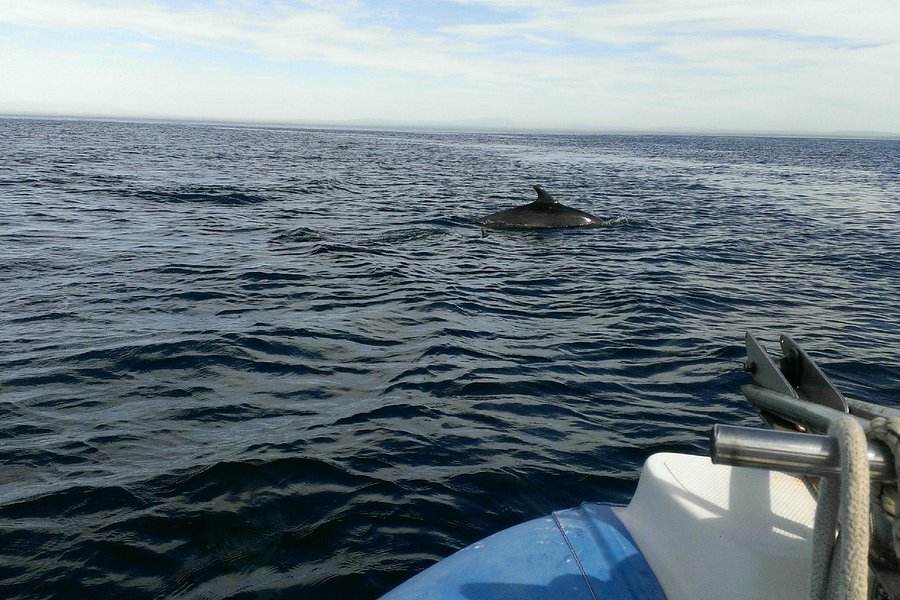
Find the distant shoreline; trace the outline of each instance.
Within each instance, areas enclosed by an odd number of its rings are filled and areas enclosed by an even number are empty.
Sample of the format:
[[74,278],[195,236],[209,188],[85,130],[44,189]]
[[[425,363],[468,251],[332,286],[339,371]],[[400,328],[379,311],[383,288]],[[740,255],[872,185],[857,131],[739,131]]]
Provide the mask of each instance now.
[[42,120],[120,122],[159,124],[180,124],[244,128],[257,127],[276,129],[302,129],[360,131],[375,131],[520,135],[649,136],[736,137],[761,138],[792,138],[900,141],[900,133],[857,131],[814,132],[723,130],[698,130],[671,128],[654,129],[585,127],[574,126],[553,128],[523,127],[512,125],[493,125],[469,123],[405,123],[386,121],[314,122],[267,120],[226,120],[179,117],[126,116],[36,113],[0,113],[0,119],[25,119]]

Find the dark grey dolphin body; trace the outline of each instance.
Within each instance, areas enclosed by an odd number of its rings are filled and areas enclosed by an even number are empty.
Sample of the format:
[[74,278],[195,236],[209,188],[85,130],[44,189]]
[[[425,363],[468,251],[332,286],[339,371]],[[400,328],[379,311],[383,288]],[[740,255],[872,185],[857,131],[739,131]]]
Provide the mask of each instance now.
[[490,227],[511,228],[550,228],[598,225],[604,220],[586,212],[562,205],[540,185],[535,185],[534,188],[538,195],[538,199],[528,204],[495,213],[482,218],[477,221],[481,225]]

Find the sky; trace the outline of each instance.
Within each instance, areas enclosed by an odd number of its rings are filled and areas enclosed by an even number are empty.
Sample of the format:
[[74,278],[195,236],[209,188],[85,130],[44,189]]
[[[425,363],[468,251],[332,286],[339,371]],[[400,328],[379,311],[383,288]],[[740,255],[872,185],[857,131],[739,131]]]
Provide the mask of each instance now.
[[854,132],[900,135],[900,2],[893,0],[836,1],[824,0],[624,0],[602,1],[564,0],[156,0],[0,0],[0,113],[337,125],[389,125],[603,131],[653,131],[840,134]]

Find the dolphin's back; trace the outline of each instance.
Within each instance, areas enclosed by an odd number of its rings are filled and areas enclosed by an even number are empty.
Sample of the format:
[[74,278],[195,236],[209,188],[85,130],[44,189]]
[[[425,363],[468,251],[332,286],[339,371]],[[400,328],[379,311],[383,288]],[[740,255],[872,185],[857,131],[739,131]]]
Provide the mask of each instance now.
[[578,226],[597,225],[603,220],[589,213],[562,205],[540,186],[534,186],[538,194],[538,199],[528,204],[494,213],[478,220],[480,224],[494,227],[525,228],[574,227]]

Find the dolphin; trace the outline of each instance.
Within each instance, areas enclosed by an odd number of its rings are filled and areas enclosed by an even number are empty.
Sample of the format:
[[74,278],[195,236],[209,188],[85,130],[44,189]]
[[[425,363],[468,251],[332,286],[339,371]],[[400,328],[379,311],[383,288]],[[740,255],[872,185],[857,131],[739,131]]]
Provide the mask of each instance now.
[[495,213],[477,220],[482,226],[505,228],[554,228],[598,225],[604,220],[583,211],[562,205],[548,192],[541,185],[533,185],[538,195],[537,200],[527,204]]

